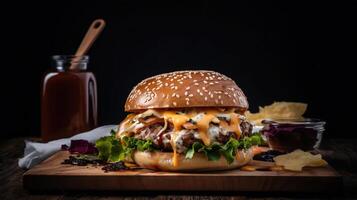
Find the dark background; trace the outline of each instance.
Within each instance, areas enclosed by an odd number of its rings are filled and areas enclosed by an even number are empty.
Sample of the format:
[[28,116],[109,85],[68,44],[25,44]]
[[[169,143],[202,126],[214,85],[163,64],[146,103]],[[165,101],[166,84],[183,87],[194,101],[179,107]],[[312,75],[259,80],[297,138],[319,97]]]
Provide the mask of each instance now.
[[73,54],[91,22],[98,17],[106,20],[107,26],[90,51],[90,69],[97,76],[99,104],[99,125],[118,123],[125,115],[123,107],[127,96],[133,86],[146,77],[165,72],[187,69],[211,69],[227,75],[234,79],[247,95],[252,111],[257,111],[258,106],[270,104],[274,101],[301,101],[309,104],[306,116],[321,118],[328,122],[328,137],[357,137],[354,126],[356,111],[355,106],[356,76],[353,70],[356,66],[357,6],[351,3],[338,3],[332,4],[324,2],[288,3],[265,1],[253,4],[213,3],[206,1],[193,1],[189,3],[145,3],[134,1],[113,1],[79,2],[52,1],[47,3],[29,3],[14,2],[3,7],[2,20],[2,46],[1,79],[2,123],[1,134],[7,137],[40,134],[40,96],[42,76],[50,66],[50,56],[57,54]]

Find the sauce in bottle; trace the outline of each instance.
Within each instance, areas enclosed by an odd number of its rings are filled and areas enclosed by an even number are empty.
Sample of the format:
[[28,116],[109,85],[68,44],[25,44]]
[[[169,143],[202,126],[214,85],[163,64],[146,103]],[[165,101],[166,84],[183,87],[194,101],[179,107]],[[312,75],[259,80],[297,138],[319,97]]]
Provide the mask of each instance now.
[[[78,133],[90,130],[97,126],[97,101],[96,80],[94,74],[91,72],[87,71],[88,56],[53,56],[55,68],[46,74],[43,81],[41,113],[41,124],[42,140],[46,141],[73,136]],[[75,65],[75,69],[73,69],[73,65]]]

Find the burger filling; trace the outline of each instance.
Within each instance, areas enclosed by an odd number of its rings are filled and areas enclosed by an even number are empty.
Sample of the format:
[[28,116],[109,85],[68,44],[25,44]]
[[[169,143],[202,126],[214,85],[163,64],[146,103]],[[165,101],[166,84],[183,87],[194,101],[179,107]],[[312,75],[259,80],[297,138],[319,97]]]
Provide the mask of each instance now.
[[245,149],[262,142],[261,136],[252,133],[252,125],[240,114],[233,109],[205,109],[167,110],[156,110],[150,109],[144,112],[135,114],[129,114],[125,120],[120,124],[115,137],[120,140],[121,150],[125,155],[120,158],[130,155],[133,150],[154,150],[174,153],[173,164],[177,166],[177,154],[184,154],[188,160],[192,158],[195,152],[204,152],[209,160],[219,159],[222,154],[229,163],[233,162],[234,155],[238,149]]

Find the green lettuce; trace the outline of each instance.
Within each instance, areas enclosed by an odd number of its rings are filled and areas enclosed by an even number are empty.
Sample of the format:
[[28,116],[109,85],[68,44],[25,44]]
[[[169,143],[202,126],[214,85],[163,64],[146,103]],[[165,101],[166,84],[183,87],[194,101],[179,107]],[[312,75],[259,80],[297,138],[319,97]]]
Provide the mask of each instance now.
[[111,135],[103,137],[96,141],[96,147],[98,150],[98,157],[102,160],[106,161],[107,162],[116,162],[121,161],[128,157],[130,157],[132,153],[134,150],[143,151],[150,151],[154,150],[153,144],[151,140],[140,140],[132,137],[128,137],[126,136],[120,139],[119,139],[115,137],[115,133],[112,129]]
[[[96,147],[98,150],[98,158],[107,162],[115,162],[122,161],[126,158],[130,157],[135,150],[142,151],[151,151],[156,150],[155,146],[151,140],[143,140],[137,139],[133,137],[129,137],[125,136],[119,139],[115,137],[115,131],[112,131],[110,136],[103,137],[96,141]],[[232,163],[236,154],[237,149],[247,149],[254,145],[260,145],[264,143],[264,141],[259,133],[255,133],[249,137],[245,137],[241,139],[237,140],[231,137],[226,144],[214,143],[208,146],[206,146],[200,142],[195,142],[191,147],[186,150],[185,155],[186,159],[191,159],[196,152],[201,152],[205,154],[208,160],[214,161],[220,159],[221,156],[224,156],[228,163]]]
[[202,152],[207,156],[208,160],[219,160],[222,154],[230,165],[234,160],[234,158],[238,149],[249,149],[251,146],[256,145],[260,145],[264,143],[263,139],[259,133],[256,133],[249,137],[245,137],[239,140],[233,139],[235,138],[230,138],[228,142],[226,144],[212,143],[211,145],[207,146],[206,146],[199,142],[196,142],[187,150],[185,155],[186,159],[190,159],[193,158],[194,154],[197,152]]

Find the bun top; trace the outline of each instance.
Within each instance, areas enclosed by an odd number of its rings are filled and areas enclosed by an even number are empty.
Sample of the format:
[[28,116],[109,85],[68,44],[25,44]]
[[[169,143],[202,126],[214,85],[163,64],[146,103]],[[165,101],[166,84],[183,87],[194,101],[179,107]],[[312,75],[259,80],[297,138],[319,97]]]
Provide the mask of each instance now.
[[174,109],[179,108],[206,107],[232,107],[244,110],[248,110],[248,103],[246,97],[242,91],[233,80],[226,76],[213,71],[194,70],[190,71],[179,71],[161,74],[145,79],[133,88],[128,97],[125,104],[125,111],[132,112],[155,108],[155,109],[166,108]]

